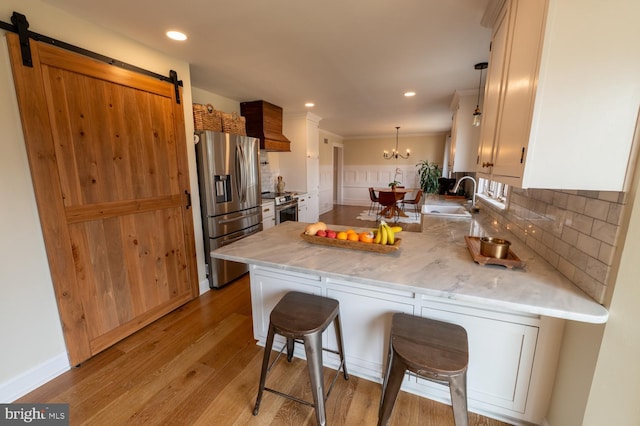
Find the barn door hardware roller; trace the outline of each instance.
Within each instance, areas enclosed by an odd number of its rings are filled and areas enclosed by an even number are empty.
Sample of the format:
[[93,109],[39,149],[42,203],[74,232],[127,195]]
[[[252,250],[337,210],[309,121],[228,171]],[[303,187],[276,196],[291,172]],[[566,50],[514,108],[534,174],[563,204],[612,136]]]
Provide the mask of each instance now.
[[30,44],[30,39],[48,44],[89,57],[114,66],[125,69],[170,83],[175,87],[176,103],[180,105],[179,87],[183,86],[183,82],[179,80],[176,71],[171,70],[169,76],[164,76],[142,68],[108,57],[56,39],[33,32],[28,30],[29,24],[25,15],[19,13],[14,11],[11,18],[12,24],[0,21],[0,28],[18,34],[20,43],[23,65],[29,67],[33,66]]
[[29,34],[28,30],[29,24],[27,20],[25,15],[14,12],[11,18],[11,20],[15,27],[16,27],[19,38],[23,63],[24,66],[32,67],[33,65],[30,47]]
[[29,39],[32,33],[28,30],[29,24],[25,15],[15,12],[13,12],[11,19],[12,24],[0,21],[0,29],[16,33],[18,34],[23,62],[24,66],[32,67],[33,66]]

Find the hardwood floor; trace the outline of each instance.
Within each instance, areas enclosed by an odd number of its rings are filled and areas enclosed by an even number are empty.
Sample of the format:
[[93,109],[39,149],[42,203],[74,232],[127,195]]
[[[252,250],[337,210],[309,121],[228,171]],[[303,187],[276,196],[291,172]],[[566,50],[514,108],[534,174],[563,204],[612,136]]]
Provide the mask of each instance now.
[[[61,402],[70,404],[70,425],[297,425],[315,425],[314,409],[265,392],[258,417],[252,415],[257,389],[263,350],[253,340],[249,280],[246,275],[226,287],[206,293],[32,392],[15,402],[35,403]],[[352,375],[347,382],[340,375],[327,402],[328,425],[376,425],[381,385]],[[391,425],[454,425],[450,406],[401,392],[395,407]],[[294,359],[293,363],[279,362],[267,380],[267,385],[311,401],[305,361]],[[503,423],[470,413],[470,425],[497,426]],[[327,381],[334,376],[326,369]]]
[[[355,219],[363,210],[367,210],[369,206],[360,206],[334,205],[334,209],[319,216],[319,220],[328,224],[333,224],[349,226],[357,228],[375,228],[378,223],[371,221],[366,221]],[[422,227],[421,223],[411,224],[400,223],[399,225],[403,228],[404,231],[417,232],[422,232]]]

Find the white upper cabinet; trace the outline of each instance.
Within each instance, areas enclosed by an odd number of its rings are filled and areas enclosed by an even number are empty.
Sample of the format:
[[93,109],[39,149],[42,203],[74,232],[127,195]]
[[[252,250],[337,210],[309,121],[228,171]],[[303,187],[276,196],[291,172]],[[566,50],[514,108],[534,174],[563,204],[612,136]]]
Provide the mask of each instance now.
[[482,176],[523,188],[571,189],[622,191],[626,189],[627,171],[632,154],[632,146],[640,102],[640,26],[635,22],[640,13],[640,2],[621,0],[603,2],[596,0],[505,0],[493,23],[492,49],[486,86],[483,118],[476,171]]
[[472,126],[472,118],[478,99],[478,94],[477,90],[455,91],[451,105],[453,115],[450,150],[449,157],[449,169],[454,172],[472,172],[476,170],[477,155],[479,136],[479,127]]

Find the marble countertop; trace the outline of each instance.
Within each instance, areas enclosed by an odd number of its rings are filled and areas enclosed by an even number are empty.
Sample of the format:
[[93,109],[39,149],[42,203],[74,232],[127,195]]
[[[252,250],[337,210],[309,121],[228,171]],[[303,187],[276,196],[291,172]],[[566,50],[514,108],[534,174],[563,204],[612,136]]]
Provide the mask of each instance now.
[[[296,272],[309,273],[350,282],[408,291],[480,305],[486,308],[502,309],[591,323],[605,323],[608,318],[608,311],[580,290],[549,264],[519,241],[514,238],[483,214],[475,214],[472,219],[423,218],[423,233],[403,232],[397,236],[402,239],[400,250],[386,254],[379,254],[313,244],[304,241],[300,236],[307,224],[296,222],[286,222],[213,251],[213,257]],[[511,249],[525,264],[524,269],[510,269],[494,265],[483,266],[473,262],[464,239],[464,235],[479,236],[487,235],[507,237],[512,243]],[[330,229],[343,230],[348,227],[327,224]]]

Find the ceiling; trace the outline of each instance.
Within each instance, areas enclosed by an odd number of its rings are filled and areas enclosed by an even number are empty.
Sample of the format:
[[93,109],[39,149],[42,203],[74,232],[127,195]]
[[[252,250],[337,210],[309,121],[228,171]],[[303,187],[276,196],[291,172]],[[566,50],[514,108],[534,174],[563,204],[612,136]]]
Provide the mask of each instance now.
[[[283,107],[286,112],[310,111],[322,118],[320,128],[347,138],[395,135],[395,126],[400,126],[403,135],[448,131],[451,126],[450,101],[455,90],[477,90],[480,76],[473,64],[488,60],[490,30],[479,24],[488,0],[328,0],[308,3],[304,0],[195,0],[180,2],[165,0],[112,0],[100,2],[83,0],[43,0],[54,6],[190,63],[192,85],[240,102],[262,99]],[[187,34],[188,41],[176,42],[165,38],[165,31],[175,28]],[[404,91],[416,91],[414,98],[404,98]],[[316,106],[310,109],[304,107],[304,102],[314,102]]]

